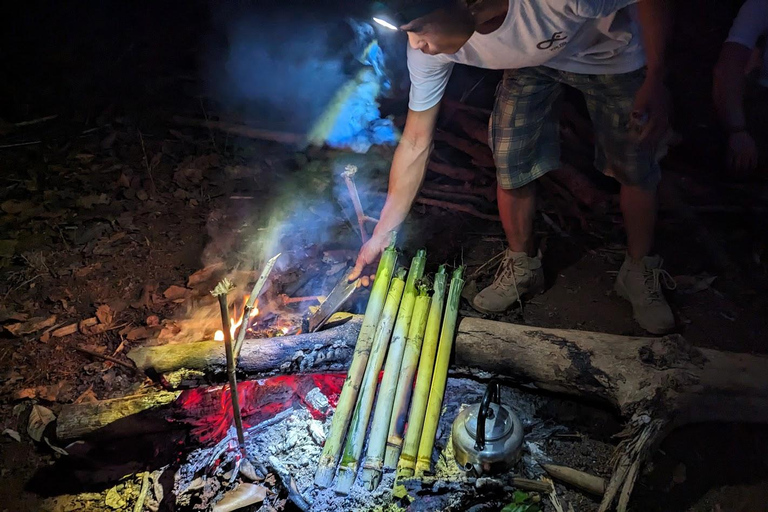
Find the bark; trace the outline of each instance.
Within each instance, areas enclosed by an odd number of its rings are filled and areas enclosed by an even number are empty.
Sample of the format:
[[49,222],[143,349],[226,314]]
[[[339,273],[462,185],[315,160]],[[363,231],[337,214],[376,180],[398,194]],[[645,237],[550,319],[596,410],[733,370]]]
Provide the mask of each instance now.
[[[102,428],[106,427],[126,418],[162,408],[177,399],[180,392],[161,391],[153,393],[107,400],[92,403],[72,404],[64,405],[57,419],[56,428],[57,438],[61,440],[80,438]],[[125,434],[134,435],[156,431],[161,431],[167,428],[167,423],[163,421],[146,421],[146,416],[142,421],[130,422],[130,426],[126,425],[121,428]]]

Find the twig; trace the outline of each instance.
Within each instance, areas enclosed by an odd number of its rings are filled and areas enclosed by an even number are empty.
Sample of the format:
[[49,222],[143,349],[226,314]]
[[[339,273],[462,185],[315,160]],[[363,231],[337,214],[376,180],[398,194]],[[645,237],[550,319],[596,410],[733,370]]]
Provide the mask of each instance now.
[[571,236],[567,233],[558,225],[543,211],[540,211],[541,215],[544,220],[549,226],[553,228],[557,234],[565,238],[569,238]]
[[[212,144],[215,151],[218,152],[218,151],[213,132],[210,126],[209,125],[208,129]],[[204,105],[202,97],[199,98],[199,99],[201,107],[206,123],[208,123],[209,119],[205,108]]]
[[303,511],[307,511],[311,509],[311,505],[301,493],[298,488],[295,481],[287,469],[280,460],[273,456],[269,456],[269,463],[280,478],[283,484],[287,490],[289,499],[299,508]]
[[100,354],[96,352],[81,347],[75,346],[74,349],[78,351],[92,356],[101,359],[105,360],[124,367],[138,373],[142,373],[141,370],[130,364],[108,355]]
[[288,297],[287,295],[283,295],[281,298],[282,303],[285,305],[296,303],[314,301],[319,301],[320,296],[293,297]]
[[45,122],[51,120],[58,118],[58,114],[54,115],[47,116],[35,119],[16,123],[13,125],[16,127],[21,127],[33,125]]
[[133,509],[133,512],[144,512],[144,503],[149,490],[149,471],[144,471],[142,479],[142,483],[140,492]]
[[233,356],[236,365],[246,333],[251,312],[277,260],[282,254],[281,252],[269,259],[260,276],[254,286],[244,308],[243,317],[234,346]]
[[475,209],[474,207],[465,205],[452,203],[423,197],[417,197],[416,202],[423,204],[466,213],[482,219],[499,222],[500,218],[496,215],[486,214]]
[[345,181],[349,193],[356,213],[361,238],[364,245],[367,242],[368,236],[364,226],[365,222],[365,215],[363,211],[358,192],[353,178],[357,171],[357,167],[353,165],[349,164],[345,166],[345,170],[341,175]]
[[233,416],[237,433],[239,447],[242,455],[246,457],[246,451],[238,393],[237,381],[235,371],[235,362],[231,336],[227,298],[227,294],[234,288],[231,282],[225,278],[214,289],[211,294],[217,298],[219,302],[222,321],[228,377],[230,389],[231,405],[233,412]]
[[548,494],[548,497],[551,503],[557,512],[565,512],[557,494],[557,492],[551,479],[546,477],[542,477],[542,481],[543,481],[551,485],[551,490]]
[[36,141],[28,141],[24,142],[1,145],[0,144],[0,149],[3,149],[19,147],[39,144],[43,141],[39,140],[34,140]]
[[172,121],[177,124],[187,126],[215,129],[243,137],[270,141],[287,144],[300,144],[304,142],[306,136],[298,134],[257,129],[242,125],[237,125],[216,121],[210,121],[178,116],[173,116]]
[[137,129],[140,140],[143,153],[144,161],[150,180],[152,187],[153,194],[157,190],[155,184],[153,177],[152,171],[148,157],[146,151],[143,136],[140,130]]

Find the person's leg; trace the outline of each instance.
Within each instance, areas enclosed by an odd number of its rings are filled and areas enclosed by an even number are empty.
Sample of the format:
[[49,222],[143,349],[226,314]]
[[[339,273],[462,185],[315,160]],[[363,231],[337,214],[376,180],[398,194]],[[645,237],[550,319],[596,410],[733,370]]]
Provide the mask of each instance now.
[[525,253],[533,258],[536,254],[533,237],[533,221],[536,210],[536,187],[534,182],[515,189],[504,189],[497,184],[497,198],[499,213],[510,251],[518,253]]
[[502,312],[520,300],[522,296],[543,290],[544,281],[540,257],[536,253],[533,237],[533,221],[536,209],[536,191],[535,180],[547,172],[559,166],[559,136],[557,116],[553,109],[561,93],[561,85],[551,77],[552,71],[543,68],[507,71],[497,93],[496,104],[489,125],[489,141],[497,168],[497,197],[500,216],[508,244],[508,248],[493,283],[478,294],[472,302],[475,309],[485,313]]
[[641,186],[622,185],[620,192],[620,204],[623,216],[627,238],[627,253],[633,260],[640,260],[650,254],[653,245],[657,210],[656,189],[649,190]]
[[663,260],[658,256],[652,256],[657,206],[656,193],[661,174],[656,155],[656,148],[644,149],[638,145],[630,123],[635,94],[644,79],[644,70],[629,73],[613,75],[570,75],[574,85],[584,94],[596,133],[596,167],[621,182],[620,202],[627,236],[627,255],[616,279],[616,290],[619,295],[631,302],[635,319],[644,329],[656,334],[667,332],[675,326],[674,317],[662,291],[662,285],[671,282],[671,277],[662,267]]

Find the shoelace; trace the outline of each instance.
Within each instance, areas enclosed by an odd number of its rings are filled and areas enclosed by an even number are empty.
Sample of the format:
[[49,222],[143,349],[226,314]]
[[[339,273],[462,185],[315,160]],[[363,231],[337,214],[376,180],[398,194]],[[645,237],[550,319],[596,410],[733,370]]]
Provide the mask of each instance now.
[[673,277],[665,270],[663,268],[657,267],[658,268],[646,269],[645,274],[645,284],[649,291],[649,303],[657,302],[662,299],[661,292],[662,285],[669,290],[674,290],[677,286]]
[[[520,306],[522,313],[523,309],[523,304],[518,290],[516,277],[517,273],[515,271],[518,267],[517,262],[509,257],[507,255],[504,259],[497,270],[492,286],[495,288],[506,288],[505,282],[511,280],[515,291],[516,299]],[[524,274],[525,269],[520,267]]]

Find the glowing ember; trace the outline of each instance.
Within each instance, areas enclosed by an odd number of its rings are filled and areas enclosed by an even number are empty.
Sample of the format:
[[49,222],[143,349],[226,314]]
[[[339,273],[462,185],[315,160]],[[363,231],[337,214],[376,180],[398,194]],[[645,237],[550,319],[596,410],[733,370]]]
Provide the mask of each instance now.
[[288,333],[289,332],[289,328],[287,327],[282,327],[281,330],[284,335]]
[[218,330],[215,332],[214,339],[216,341],[224,341],[224,334],[222,330]]

